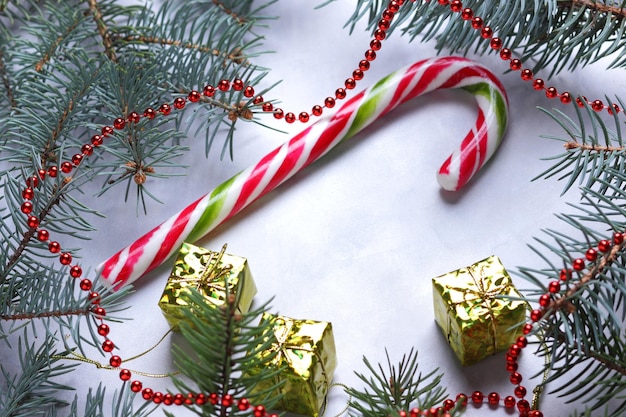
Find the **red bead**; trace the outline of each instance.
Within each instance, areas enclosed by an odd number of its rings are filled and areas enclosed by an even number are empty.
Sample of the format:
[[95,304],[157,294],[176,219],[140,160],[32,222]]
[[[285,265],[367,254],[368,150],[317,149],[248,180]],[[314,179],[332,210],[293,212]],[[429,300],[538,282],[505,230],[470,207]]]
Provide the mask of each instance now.
[[285,120],[287,123],[291,123],[295,122],[296,118],[295,114],[291,112],[288,112],[285,116]]
[[109,326],[108,325],[103,323],[104,324],[100,324],[97,329],[99,335],[103,336],[107,336],[109,334],[110,330]]
[[162,114],[165,115],[169,115],[171,112],[171,107],[168,103],[164,103],[159,107],[158,111]]
[[522,386],[518,386],[514,389],[514,393],[517,398],[523,398],[526,396],[527,392],[526,388]]
[[195,90],[193,90],[189,92],[188,97],[189,101],[195,103],[199,101],[201,97],[201,96],[199,92]]
[[592,109],[596,111],[597,112],[602,111],[604,108],[603,102],[600,100],[594,100],[591,104]]
[[301,112],[298,117],[299,121],[303,123],[304,123],[308,122],[310,117],[308,113],[304,112]]
[[370,49],[368,49],[365,53],[365,59],[368,61],[372,61],[376,59],[376,53],[374,50]]
[[481,29],[483,25],[483,21],[482,18],[478,17],[474,17],[472,20],[471,24],[474,29]]
[[466,407],[468,402],[468,398],[466,394],[461,393],[456,396],[456,401],[461,404],[462,407]]
[[522,64],[521,60],[517,59],[512,59],[510,63],[510,68],[513,70],[519,70],[522,68]]
[[73,155],[71,160],[73,165],[76,166],[78,166],[81,162],[83,158],[83,155],[81,154],[77,154]]
[[515,362],[507,362],[505,368],[507,371],[508,372],[513,372],[517,370],[518,368],[518,364]]
[[206,396],[203,394],[201,393],[196,396],[195,403],[198,405],[202,405],[206,404]]
[[347,94],[344,88],[338,88],[335,93],[335,97],[338,99],[343,99],[345,98]]
[[367,60],[361,60],[359,63],[359,69],[363,71],[367,71],[370,67],[370,62]]
[[387,31],[390,27],[391,22],[387,19],[380,19],[378,23],[378,28],[384,31]]
[[226,407],[231,407],[233,404],[233,399],[232,395],[228,394],[225,394],[222,399],[222,405]]
[[353,78],[350,78],[346,79],[344,84],[347,89],[354,89],[356,86],[356,82]]
[[30,214],[33,210],[33,204],[29,201],[24,201],[26,202],[22,203],[21,208],[20,208],[22,212],[26,214]]
[[46,230],[43,229],[38,231],[37,238],[38,240],[44,242],[48,240],[49,238],[49,232]]
[[530,315],[530,319],[534,322],[541,320],[543,313],[539,310],[535,309],[534,311],[533,309]]
[[246,411],[250,406],[249,400],[245,398],[238,399],[237,406],[240,411]]
[[438,0],[438,3],[441,5],[447,5],[449,2],[449,0]]
[[93,308],[93,313],[100,318],[102,318],[106,316],[106,310],[102,307],[98,307],[100,306]]
[[613,234],[613,243],[617,245],[619,245],[623,243],[624,241],[624,235],[625,234],[616,232],[616,233]]
[[128,121],[132,123],[138,123],[140,120],[140,116],[137,112],[133,111],[128,116]]
[[43,180],[45,178],[46,172],[44,169],[42,169],[38,170],[38,172],[39,178]]
[[514,359],[518,358],[521,353],[521,347],[516,344],[512,344],[509,348],[508,352]]
[[523,379],[521,374],[517,372],[513,372],[510,376],[510,381],[512,384],[517,385],[521,383]]
[[254,96],[255,92],[254,88],[250,86],[247,86],[244,90],[244,96],[248,98],[252,98]]
[[394,12],[387,8],[383,11],[382,16],[384,19],[391,20],[394,18]]
[[530,405],[527,400],[519,400],[517,403],[517,407],[520,412],[529,412],[530,410]]
[[402,410],[401,410],[398,412],[399,416],[400,417],[407,417],[407,415],[406,411]]
[[273,115],[275,119],[281,119],[284,117],[284,113],[282,109],[278,108],[277,108],[273,110]]
[[489,46],[491,46],[491,49],[495,49],[496,51],[501,48],[502,48],[502,39],[498,38],[491,38],[491,41],[489,42]]
[[508,396],[503,399],[504,404],[505,408],[512,408],[515,406],[516,402],[515,398],[512,396]]
[[38,187],[40,181],[38,176],[32,176],[26,179],[26,183],[27,187],[31,188],[35,188]]
[[484,397],[483,393],[479,391],[476,391],[472,393],[471,397],[474,404],[479,404],[483,402]]
[[172,394],[170,393],[166,393],[163,397],[163,404],[166,405],[172,405],[174,402],[174,398]]
[[93,137],[92,135],[91,142],[94,147],[96,147],[101,146],[103,143],[103,137],[99,135],[94,135]]
[[215,87],[211,85],[206,85],[203,90],[203,94],[208,97],[213,97],[216,91]]
[[580,97],[575,100],[577,105],[581,108],[585,106],[585,104],[587,101],[586,97],[583,96],[582,100]]
[[235,79],[233,82],[232,86],[233,90],[238,91],[239,91],[243,90],[244,86],[244,84],[242,80],[240,79]]
[[546,89],[546,97],[551,99],[557,97],[558,95],[557,89],[554,87],[550,87]]
[[621,111],[620,107],[616,104],[613,104],[608,110],[609,114],[611,115],[619,113]]
[[527,81],[531,80],[533,78],[533,74],[531,70],[529,69],[522,69],[520,77],[521,75],[522,80]]
[[419,408],[415,407],[410,410],[409,416],[412,417],[419,417],[421,414],[421,410]]
[[92,304],[96,305],[100,303],[100,296],[98,292],[90,292],[89,296],[88,294],[88,299],[91,300]]
[[381,41],[385,39],[386,37],[386,32],[380,29],[376,29],[376,30],[374,33],[374,38],[377,40]]
[[544,79],[537,79],[533,80],[533,89],[537,90],[541,90],[544,89],[545,85],[545,82],[542,80]]
[[221,91],[228,91],[230,87],[230,83],[229,81],[224,79],[225,80],[221,80],[218,84],[218,89]]
[[577,258],[579,259],[575,259],[572,264],[574,270],[579,271],[583,270],[585,267],[585,261],[581,258]]
[[158,404],[162,403],[163,401],[163,394],[160,392],[154,392],[152,399],[153,403]]
[[540,296],[539,301],[539,305],[543,308],[547,308],[550,304],[552,300],[551,301],[551,296],[548,294],[544,294]]
[[393,0],[391,1],[390,1],[388,6],[389,10],[395,13],[399,11],[401,3],[398,2],[394,0]]
[[560,101],[564,104],[568,104],[572,102],[572,97],[570,93],[569,92],[565,92],[560,94]]
[[500,56],[502,60],[509,60],[511,57],[511,50],[507,48],[504,48],[500,50]]
[[331,97],[327,97],[324,102],[325,107],[329,108],[333,108],[335,105],[335,99]]
[[488,26],[486,26],[481,29],[481,37],[485,39],[488,39],[492,37],[493,35],[493,30]]
[[121,357],[115,355],[110,358],[109,363],[113,368],[117,368],[121,366],[122,362],[122,361]]
[[84,155],[89,156],[93,154],[93,146],[89,144],[85,144],[81,147],[81,151]]
[[461,11],[463,6],[461,1],[459,0],[453,0],[450,4],[450,8],[452,11],[453,12],[457,12],[457,13]]
[[254,412],[253,413],[255,417],[263,417],[266,415],[266,411],[264,406],[262,405],[258,405],[254,408]]
[[177,97],[174,101],[173,103],[175,108],[179,110],[184,108],[186,104],[186,103],[185,99],[181,97]]
[[610,250],[611,246],[611,242],[608,240],[601,240],[598,244],[598,250],[602,252],[607,252]]
[[263,97],[263,96],[258,95],[260,96],[255,97],[254,101],[253,99],[253,104],[256,105],[258,105],[264,102],[265,101]]
[[60,263],[64,265],[68,265],[71,263],[72,259],[72,255],[69,253],[65,252],[60,255],[59,258]]
[[499,393],[493,392],[488,395],[488,400],[489,404],[494,405],[498,405],[500,400],[500,395],[498,394]]
[[61,250],[61,246],[59,242],[55,241],[51,241],[48,245],[48,248],[51,253],[59,253]]
[[113,123],[114,128],[119,130],[124,128],[126,123],[126,122],[124,119],[120,118],[116,118]]
[[26,187],[22,192],[22,197],[25,199],[30,200],[34,198],[35,194],[33,188],[29,187]]
[[466,8],[461,11],[461,16],[463,20],[469,20],[473,18],[473,13],[472,9],[468,8]]
[[375,51],[377,51],[381,49],[382,48],[382,44],[381,41],[375,39],[370,42],[370,48]]
[[358,69],[357,69],[355,70],[354,70],[352,75],[355,80],[362,80],[364,77],[364,73],[362,70]]
[[106,136],[111,134],[114,132],[114,128],[110,126],[103,126],[101,129],[102,136]]
[[528,345],[528,341],[526,337],[523,336],[519,336],[516,341],[516,343],[520,348],[524,348]]
[[151,400],[153,396],[153,390],[150,388],[146,388],[142,390],[142,397],[146,400]]
[[103,342],[102,347],[103,351],[108,352],[114,351],[113,350],[115,346],[114,345],[114,344],[111,340],[107,340]]
[[588,249],[585,255],[585,257],[588,261],[592,262],[597,260],[598,254],[598,253],[595,249],[591,248],[589,249]]
[[177,405],[181,405],[185,402],[185,398],[182,393],[178,393],[174,395],[174,404]]
[[570,278],[571,274],[571,270],[564,268],[560,271],[559,277],[561,281],[566,281]]
[[82,274],[82,269],[80,266],[76,265],[75,265],[70,268],[70,276],[72,276],[74,278],[79,278]]
[[60,167],[61,167],[61,171],[66,174],[68,174],[72,171],[73,167],[71,163],[66,161],[67,162],[63,162]]
[[87,291],[91,290],[92,286],[92,281],[88,279],[83,279],[82,281],[81,279],[80,286],[81,290],[86,291]]
[[263,104],[262,109],[265,112],[269,112],[273,111],[273,104],[269,102]]
[[559,292],[560,290],[561,285],[559,281],[551,281],[548,285],[548,290],[549,292],[554,294]]
[[312,114],[315,116],[319,116],[322,114],[323,110],[322,106],[316,105],[312,107]]
[[[58,174],[58,167],[56,166],[52,166],[48,168],[48,175],[53,178],[56,178]],[[88,146],[91,148],[94,148],[90,145],[86,144],[82,146],[84,149],[87,145]],[[87,155],[92,155],[90,154],[93,152],[87,153],[83,151],[83,153]]]
[[543,417],[543,413],[541,411],[537,410],[533,410],[529,412],[529,417]]
[[136,380],[137,381],[133,381],[130,386],[132,392],[138,393],[138,392],[142,391],[142,384],[141,382]]
[[532,332],[533,328],[533,325],[529,323],[528,323],[526,324],[525,324],[522,331],[524,335],[526,335]]
[[449,411],[455,408],[455,401],[451,399],[445,399],[443,403],[443,408],[445,411]]

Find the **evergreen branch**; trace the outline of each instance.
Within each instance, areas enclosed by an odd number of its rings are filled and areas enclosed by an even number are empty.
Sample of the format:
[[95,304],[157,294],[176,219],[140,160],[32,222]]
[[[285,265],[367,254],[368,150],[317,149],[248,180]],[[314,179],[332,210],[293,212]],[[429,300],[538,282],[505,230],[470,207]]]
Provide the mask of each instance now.
[[50,60],[54,55],[61,44],[79,25],[81,23],[82,19],[80,15],[76,14],[71,24],[67,26],[62,34],[60,34],[44,53],[40,60],[34,65],[35,71],[40,72],[42,71],[44,67]]
[[236,14],[233,10],[226,7],[223,2],[222,2],[218,0],[211,0],[216,7],[223,12],[228,16],[234,19],[237,23],[242,24],[246,23],[247,19],[243,17]]
[[582,144],[578,142],[573,141],[569,141],[564,145],[565,149],[570,150],[588,151],[601,152],[618,152],[626,150],[626,147],[622,146],[611,146],[592,144]]
[[89,5],[90,13],[92,15],[97,27],[99,33],[102,39],[102,41],[105,51],[105,55],[113,62],[117,62],[117,57],[115,51],[113,47],[113,42],[106,24],[104,21],[102,13],[100,8],[98,5],[97,0],[87,0]]
[[0,77],[2,80],[3,85],[5,89],[10,106],[11,107],[16,107],[17,103],[15,99],[9,76],[6,70],[4,58],[4,51],[0,50]]
[[44,311],[28,313],[4,314],[0,314],[0,320],[9,321],[29,320],[36,319],[55,317],[76,316],[84,316],[90,313],[90,309],[78,309],[80,310],[53,311],[55,310],[48,311]]
[[589,9],[594,10],[601,13],[607,13],[612,15],[616,18],[626,18],[626,10],[624,7],[620,7],[612,5],[608,5],[604,3],[599,1],[589,0],[570,0],[572,6],[575,7]]

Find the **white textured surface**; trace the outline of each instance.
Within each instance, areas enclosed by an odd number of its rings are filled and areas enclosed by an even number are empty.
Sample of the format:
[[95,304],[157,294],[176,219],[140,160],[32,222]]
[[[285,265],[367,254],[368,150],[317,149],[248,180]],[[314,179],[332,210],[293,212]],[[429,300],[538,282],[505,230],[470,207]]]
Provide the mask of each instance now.
[[[292,317],[331,321],[334,327],[339,365],[335,381],[350,385],[358,383],[353,371],[365,371],[361,356],[384,363],[386,347],[395,363],[412,348],[418,349],[424,373],[438,367],[445,375],[443,381],[450,394],[475,391],[511,393],[502,354],[462,369],[434,323],[430,278],[496,254],[512,272],[516,266],[543,266],[526,246],[542,228],[560,226],[553,213],[564,210],[566,201],[576,201],[575,192],[560,198],[561,185],[552,180],[529,181],[549,165],[539,159],[562,152],[559,143],[538,137],[544,134],[562,134],[559,127],[535,108],[554,105],[513,74],[502,76],[512,108],[507,138],[490,164],[466,189],[455,194],[439,190],[435,174],[441,162],[475,123],[474,100],[464,92],[436,92],[401,107],[290,180],[197,244],[216,249],[228,242],[228,252],[247,257],[259,289],[258,300],[264,301],[275,295],[273,310]],[[284,110],[306,111],[332,93],[355,68],[371,38],[359,28],[351,37],[342,27],[353,10],[352,2],[340,1],[319,10],[312,9],[316,3],[280,1],[266,11],[280,16],[265,33],[267,49],[276,51],[255,61],[273,70],[266,82],[283,81],[270,95],[281,100]],[[95,265],[286,140],[303,125],[287,126],[267,118],[267,123],[290,131],[284,135],[249,124],[242,124],[236,137],[234,161],[220,161],[218,146],[205,161],[203,136],[189,142],[192,149],[183,162],[190,165],[188,176],[156,182],[151,190],[166,204],[150,204],[148,217],[137,217],[134,203],[123,205],[123,191],[95,203],[109,218],[97,224],[100,231],[83,251],[86,265]],[[128,300],[129,308],[124,315],[135,320],[112,325],[111,337],[121,348],[120,356],[129,357],[153,345],[168,329],[156,304],[170,269],[169,263],[137,282],[136,292]],[[431,44],[413,43],[395,33],[386,42],[359,89],[400,67],[435,54]],[[600,66],[571,74],[564,73],[552,81],[559,90],[581,90],[587,97],[600,97],[609,92],[609,78]],[[177,338],[173,336],[147,358],[128,366],[148,372],[164,372],[171,369],[169,347]],[[103,380],[111,391],[119,385],[117,374],[83,365],[81,371],[71,374],[69,383],[83,387],[87,381]],[[564,416],[572,407],[551,396],[543,400],[545,416]],[[346,399],[336,387],[326,416],[333,416],[345,406]],[[538,370],[526,351],[521,362],[523,375],[529,377]],[[505,63],[491,57],[480,60],[496,74],[504,73]],[[466,416],[490,415],[509,416],[504,410],[490,413],[485,405],[477,411],[469,407]],[[148,384],[164,391],[172,385],[165,380],[154,380]],[[525,282],[514,276],[518,289],[527,287]],[[524,382],[530,391],[534,382]],[[182,410],[175,415],[189,415]]]

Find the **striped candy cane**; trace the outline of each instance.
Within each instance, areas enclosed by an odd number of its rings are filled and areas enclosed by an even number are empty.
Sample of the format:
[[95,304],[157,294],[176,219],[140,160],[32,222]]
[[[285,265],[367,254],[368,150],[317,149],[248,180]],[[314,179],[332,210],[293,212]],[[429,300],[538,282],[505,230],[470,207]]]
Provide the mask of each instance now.
[[184,241],[194,242],[282,183],[341,143],[404,102],[436,89],[449,88],[460,88],[472,93],[478,106],[478,116],[475,124],[456,151],[448,157],[438,172],[438,181],[445,190],[458,190],[470,180],[494,153],[501,142],[507,125],[508,100],[502,86],[495,76],[483,67],[464,58],[445,57],[421,61],[391,74],[349,100],[330,117],[323,118],[265,156],[256,164],[240,172],[101,264],[98,268],[104,280],[116,289],[131,283],[169,258]]

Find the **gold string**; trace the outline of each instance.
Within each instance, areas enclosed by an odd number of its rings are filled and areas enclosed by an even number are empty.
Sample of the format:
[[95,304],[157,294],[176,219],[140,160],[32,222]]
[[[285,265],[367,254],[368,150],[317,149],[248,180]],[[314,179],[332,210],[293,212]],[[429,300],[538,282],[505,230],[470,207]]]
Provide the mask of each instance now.
[[[349,397],[346,405],[344,409],[333,417],[339,417],[346,413],[349,409],[350,405],[350,403],[352,400],[352,395],[349,394]],[[345,384],[339,383],[334,383],[329,386],[328,390],[329,392],[332,387],[337,386],[344,388],[344,392],[348,390],[349,389]],[[328,402],[328,393],[326,397],[325,397],[323,406],[322,410],[323,410],[320,415],[320,417],[322,417],[326,410],[326,409]]]
[[196,290],[200,290],[201,286],[218,291],[226,291],[225,287],[212,282],[228,274],[232,268],[230,264],[219,266],[225,253],[228,244],[224,244],[219,253],[211,251],[209,258],[206,263],[204,269],[199,277],[185,278],[173,278],[170,282],[177,283],[190,282],[197,283]]

